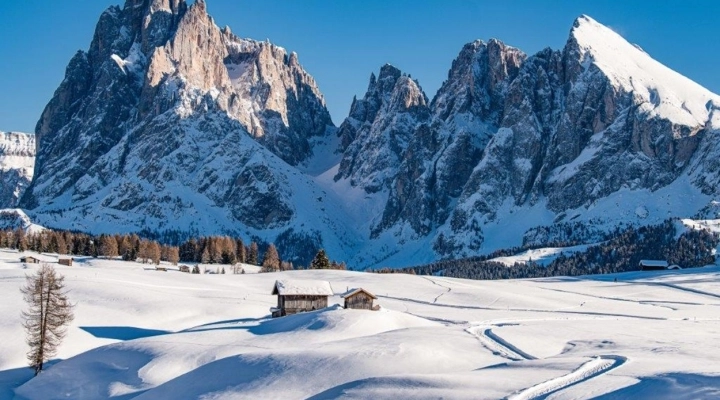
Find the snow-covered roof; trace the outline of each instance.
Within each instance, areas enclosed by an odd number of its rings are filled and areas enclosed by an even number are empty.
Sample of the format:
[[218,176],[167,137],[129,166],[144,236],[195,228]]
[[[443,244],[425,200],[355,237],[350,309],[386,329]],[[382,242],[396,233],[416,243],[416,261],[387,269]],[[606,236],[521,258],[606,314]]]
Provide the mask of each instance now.
[[342,294],[341,297],[344,298],[350,297],[360,292],[363,292],[367,294],[374,299],[377,299],[377,297],[368,291],[362,288],[353,288]]
[[641,259],[640,264],[644,266],[662,267],[666,267],[668,266],[668,262],[663,260],[642,260]]
[[330,296],[334,294],[331,286],[328,281],[314,280],[276,280],[272,293],[274,295],[325,295]]

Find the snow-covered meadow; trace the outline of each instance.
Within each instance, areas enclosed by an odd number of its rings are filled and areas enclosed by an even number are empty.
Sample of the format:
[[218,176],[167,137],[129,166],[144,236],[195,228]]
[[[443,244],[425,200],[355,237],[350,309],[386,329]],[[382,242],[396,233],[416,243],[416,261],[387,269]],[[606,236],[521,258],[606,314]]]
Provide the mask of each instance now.
[[[39,266],[20,264],[18,252],[0,251],[0,399],[220,399],[443,398],[447,399],[546,398],[559,399],[602,398],[695,399],[720,398],[720,268],[714,266],[683,271],[639,272],[599,276],[500,281],[479,281],[393,274],[381,275],[344,271],[297,271],[267,274],[246,273],[193,275],[171,270],[162,273],[148,265],[96,259],[78,259],[73,267],[55,266],[64,277],[77,313],[56,359],[37,379],[25,365],[25,346],[20,314],[24,306],[19,290],[25,276]],[[330,281],[334,294],[329,304],[341,303],[340,294],[353,287],[362,287],[379,296],[380,311],[345,310],[338,307],[272,320],[267,318],[276,298],[270,295],[275,279],[317,279]]]

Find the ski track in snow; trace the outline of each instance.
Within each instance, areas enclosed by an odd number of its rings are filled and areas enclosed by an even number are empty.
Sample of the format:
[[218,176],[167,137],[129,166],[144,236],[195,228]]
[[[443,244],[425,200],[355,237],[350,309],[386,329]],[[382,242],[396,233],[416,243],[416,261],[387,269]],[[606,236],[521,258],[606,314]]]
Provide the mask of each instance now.
[[659,286],[674,289],[691,293],[715,298],[720,300],[720,295],[715,293],[708,292],[696,289],[685,287],[678,285],[669,283],[659,282],[654,282],[640,281],[638,282],[632,282],[635,284],[639,284],[651,286]]
[[435,285],[436,285],[446,289],[447,290],[434,298],[433,303],[437,303],[438,299],[442,296],[451,292],[452,288],[448,286],[445,286],[440,284],[436,281],[428,277],[422,277]]
[[[599,376],[619,367],[627,361],[627,357],[616,355],[599,355],[584,363],[574,370],[562,376],[550,379],[521,390],[504,398],[508,400],[526,400],[544,398],[548,395]],[[468,333],[476,337],[482,345],[494,354],[514,362],[538,360],[538,358],[522,350],[493,332],[491,328],[480,326],[475,326],[465,329]]]
[[604,374],[621,366],[627,361],[626,357],[614,355],[600,355],[585,363],[568,374],[539,383],[523,390],[516,394],[507,397],[508,400],[525,400],[541,398],[571,386],[588,380]]
[[450,308],[499,311],[526,312],[546,313],[557,314],[569,314],[595,316],[614,317],[618,317],[634,319],[657,320],[667,320],[667,318],[635,315],[630,314],[612,313],[590,312],[563,310],[549,310],[541,309],[521,308],[491,307],[455,305],[431,302],[407,298],[382,295],[377,295],[377,297],[387,299],[433,306]]
[[513,361],[532,360],[536,360],[537,358],[521,350],[492,332],[491,328],[477,327],[466,328],[467,332],[478,338],[479,341],[489,350],[494,354]]
[[[610,297],[604,296],[565,290],[557,289],[550,288],[540,287],[542,289],[556,292],[573,294],[583,296],[606,300],[626,302],[657,307],[666,308],[677,312],[677,308],[655,303],[663,303],[649,300],[636,300],[617,297]],[[639,292],[639,293],[652,292],[652,291]]]

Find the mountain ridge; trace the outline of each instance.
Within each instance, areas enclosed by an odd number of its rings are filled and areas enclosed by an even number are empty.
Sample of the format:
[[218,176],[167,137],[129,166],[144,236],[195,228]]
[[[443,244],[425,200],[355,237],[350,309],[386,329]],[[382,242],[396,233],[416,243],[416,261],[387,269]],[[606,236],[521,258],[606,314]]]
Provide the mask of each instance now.
[[[389,63],[371,75],[365,97],[353,99],[349,115],[336,129],[317,84],[299,63],[297,55],[272,44],[240,38],[216,26],[203,0],[188,6],[184,0],[126,1],[124,8],[112,7],[101,16],[89,52],[79,52],[68,65],[66,76],[39,121],[37,175],[20,203],[44,226],[100,232],[148,230],[240,235],[267,241],[294,239],[309,248],[325,247],[337,259],[344,259],[357,267],[400,265],[478,254],[519,244],[530,230],[542,226],[600,219],[598,229],[610,229],[619,223],[647,224],[674,214],[690,217],[714,198],[720,164],[713,161],[720,150],[712,139],[720,129],[720,98],[696,85],[687,87],[683,77],[660,64],[610,30],[585,15],[576,20],[563,50],[546,49],[530,56],[496,39],[467,43],[452,64],[446,81],[430,101],[418,82]],[[654,81],[654,74],[671,77],[669,87]],[[606,55],[620,47],[626,56],[620,60]]]

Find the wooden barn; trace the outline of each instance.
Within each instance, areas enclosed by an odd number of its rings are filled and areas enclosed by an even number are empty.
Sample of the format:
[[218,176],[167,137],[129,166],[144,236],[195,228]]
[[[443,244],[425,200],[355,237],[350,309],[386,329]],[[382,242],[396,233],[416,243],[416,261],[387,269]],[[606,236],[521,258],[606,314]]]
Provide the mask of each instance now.
[[641,260],[639,264],[640,270],[644,271],[663,270],[668,269],[668,262],[663,260]]
[[344,308],[349,309],[355,309],[376,310],[377,308],[373,305],[373,301],[377,299],[377,297],[368,291],[362,288],[356,288],[350,290],[341,296],[341,297],[345,299],[344,304]]
[[272,295],[278,295],[278,300],[277,307],[271,307],[272,318],[325,308],[328,306],[328,297],[333,295],[332,287],[329,282],[325,281],[303,280],[277,280],[272,291]]
[[180,265],[179,267],[179,271],[185,273],[190,273],[190,267],[186,265]]
[[38,264],[42,261],[37,258],[32,256],[25,256],[20,258],[20,262],[26,263],[37,264]]
[[72,266],[73,264],[73,258],[67,257],[62,257],[58,259],[58,264],[66,266]]

